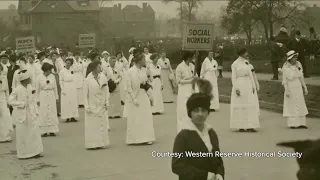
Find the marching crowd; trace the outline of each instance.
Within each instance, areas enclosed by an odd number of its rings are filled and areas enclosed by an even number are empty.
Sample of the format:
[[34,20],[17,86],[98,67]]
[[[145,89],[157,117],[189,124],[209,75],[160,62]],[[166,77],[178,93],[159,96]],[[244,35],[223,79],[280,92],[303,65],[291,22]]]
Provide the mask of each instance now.
[[[219,110],[218,78],[221,74],[222,65],[215,60],[220,54],[222,46],[216,51],[210,51],[201,66],[200,74],[196,74],[194,64],[195,56],[194,52],[185,51],[182,58],[183,59],[174,72],[164,50],[154,53],[149,53],[149,46],[143,48],[133,47],[129,50],[129,59],[125,58],[122,52],[117,52],[113,57],[107,50],[101,53],[90,51],[86,58],[82,52],[69,52],[51,47],[48,51],[44,51],[17,56],[9,51],[1,52],[0,81],[0,142],[12,142],[13,125],[15,126],[17,155],[19,159],[24,159],[40,157],[43,150],[41,137],[56,136],[59,131],[59,123],[58,116],[67,123],[77,122],[79,118],[78,108],[85,108],[84,122],[85,126],[85,148],[90,149],[97,149],[106,148],[110,143],[108,132],[110,130],[109,119],[123,117],[127,119],[127,132],[126,141],[127,145],[136,144],[152,144],[155,140],[153,116],[164,113],[164,103],[172,103],[174,99],[171,81],[176,82],[178,86],[177,105],[177,135],[173,151],[181,151],[184,142],[193,140],[195,134],[189,134],[189,131],[196,131],[206,145],[205,149],[219,149],[217,135],[205,122],[210,111]],[[260,126],[259,119],[260,113],[258,95],[260,87],[253,67],[250,63],[249,53],[243,48],[238,50],[239,57],[231,64],[232,74],[232,84],[230,118],[230,129],[237,129],[241,132],[256,132]],[[302,64],[297,60],[299,54],[292,50],[286,53],[287,60],[282,69],[283,77],[282,83],[285,89],[283,115],[288,119],[288,127],[293,129],[307,128],[305,118],[308,113],[303,95],[308,93],[304,80]],[[173,171],[183,177],[189,177],[186,171],[179,167],[185,165],[182,159],[173,159]],[[222,160],[218,159],[216,169],[206,171],[219,172],[219,176],[214,176],[219,180],[223,180],[224,172]],[[198,174],[202,177],[203,173]],[[211,179],[214,175],[210,174]]]

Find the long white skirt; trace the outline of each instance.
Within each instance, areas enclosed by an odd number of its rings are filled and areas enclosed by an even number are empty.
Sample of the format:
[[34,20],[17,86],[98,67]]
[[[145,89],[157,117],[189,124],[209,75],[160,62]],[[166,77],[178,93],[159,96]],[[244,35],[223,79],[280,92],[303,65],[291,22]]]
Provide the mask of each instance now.
[[74,83],[64,83],[64,87],[66,94],[61,93],[61,117],[62,119],[75,118],[79,117],[78,109],[77,94],[76,88],[74,87]]
[[36,120],[31,120],[27,119],[25,122],[16,124],[16,139],[17,157],[21,159],[29,158],[37,155],[43,152],[43,148],[39,125]]
[[123,110],[122,117],[127,118],[128,114],[129,102],[130,101],[129,98],[130,98],[129,95],[127,95],[125,101],[125,105],[123,106]]
[[187,126],[188,127],[190,121],[191,121],[187,113],[186,103],[188,99],[191,95],[192,91],[192,85],[190,84],[181,85],[179,84],[178,94],[177,101],[177,133],[179,133],[183,128]]
[[254,94],[252,88],[251,80],[247,77],[243,77],[236,79],[236,82],[240,86],[238,87],[240,91],[240,96],[238,96],[237,97],[234,86],[232,89],[231,98],[231,105],[230,128],[235,129],[244,129],[259,128],[260,126],[258,114],[257,110],[257,102]]
[[39,122],[40,122],[39,125],[41,133],[41,134],[50,133],[58,133],[59,131],[58,125],[59,123],[57,115],[57,111],[55,94],[53,90],[44,90],[40,91],[39,100],[40,98],[40,114],[38,118]]
[[161,72],[161,76],[164,88],[162,91],[163,98],[163,102],[172,102],[174,101],[174,97],[173,90],[170,79],[169,80],[169,76],[170,72],[169,69],[162,69]]
[[11,140],[11,136],[13,132],[13,129],[12,120],[8,106],[6,101],[1,101],[0,104],[0,142],[4,142],[9,141]]
[[154,100],[152,108],[152,112],[155,113],[163,113],[164,111],[163,99],[162,94],[162,88],[161,90],[162,86],[161,81],[159,78],[157,78],[153,80],[152,85],[153,89],[152,90],[153,100]]
[[108,131],[108,112],[106,111],[103,116],[99,117],[90,115],[90,114],[85,113],[85,148],[92,148],[105,147],[109,145],[110,143],[110,141]]
[[111,93],[110,94],[109,105],[110,105],[108,109],[109,118],[110,117],[122,116],[121,115],[121,107],[122,109],[121,104],[120,95],[119,88],[120,90],[119,86]]
[[84,105],[83,89],[82,87],[81,88],[77,88],[77,99],[78,105]]
[[296,116],[294,117],[287,117],[287,126],[289,127],[293,127],[306,126],[307,124],[306,120],[306,116]]
[[125,81],[126,80],[122,79],[119,84],[120,96],[120,100],[124,102],[125,102],[126,98],[125,83],[124,85]]
[[138,107],[131,102],[128,102],[128,107],[127,112],[128,110],[127,119],[127,130],[126,143],[129,144],[137,144],[142,143],[151,142],[155,141],[155,136],[153,122],[152,110],[149,99],[145,90],[141,89],[140,88],[140,92],[138,94],[137,99],[139,103]]

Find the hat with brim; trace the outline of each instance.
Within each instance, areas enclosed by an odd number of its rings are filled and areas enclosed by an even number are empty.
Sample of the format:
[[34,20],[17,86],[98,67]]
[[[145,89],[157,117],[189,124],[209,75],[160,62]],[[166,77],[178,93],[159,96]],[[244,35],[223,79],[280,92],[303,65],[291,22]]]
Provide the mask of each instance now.
[[129,53],[133,53],[133,51],[137,48],[133,47],[129,49]]
[[102,55],[106,55],[104,54],[109,55],[110,55],[110,53],[106,51],[104,51],[103,50]]
[[292,50],[286,53],[287,56],[287,60],[291,60],[293,57],[298,56],[299,53],[296,53],[296,52]]
[[23,70],[19,72],[18,75],[18,81],[20,81],[20,82],[27,79],[31,78],[31,75],[27,70]]
[[9,55],[5,54],[1,54],[0,57],[0,59],[8,59],[9,57]]

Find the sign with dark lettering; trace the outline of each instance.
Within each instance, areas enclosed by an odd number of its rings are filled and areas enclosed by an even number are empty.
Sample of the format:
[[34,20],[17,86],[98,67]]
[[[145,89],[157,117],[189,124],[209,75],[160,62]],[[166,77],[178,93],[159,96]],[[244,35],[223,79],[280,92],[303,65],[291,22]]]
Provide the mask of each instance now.
[[27,37],[22,37],[16,38],[16,49],[18,52],[19,53],[23,53],[34,52],[36,50],[35,45],[35,40],[34,36],[31,36]]
[[95,48],[96,41],[95,34],[79,34],[79,48]]
[[197,23],[193,23],[187,22],[189,23],[185,23],[183,35],[183,39],[182,48],[184,50],[202,50],[206,51],[208,50],[212,50],[213,46],[213,40],[214,36],[213,35],[214,25],[212,24]]

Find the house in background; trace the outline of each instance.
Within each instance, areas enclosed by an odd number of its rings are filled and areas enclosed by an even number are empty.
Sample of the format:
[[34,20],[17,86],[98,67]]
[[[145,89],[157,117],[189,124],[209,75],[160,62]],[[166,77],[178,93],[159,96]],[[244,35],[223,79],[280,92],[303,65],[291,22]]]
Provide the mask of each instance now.
[[126,5],[123,9],[120,3],[111,7],[102,7],[100,14],[100,19],[106,29],[106,33],[114,37],[127,37],[142,38],[155,37],[156,33],[156,27],[155,12],[151,6],[146,3],[142,3],[142,8],[136,5]]
[[79,34],[95,33],[98,37],[99,27],[99,16],[100,8],[96,0],[23,0],[19,0],[18,8],[18,12],[20,16],[20,28],[21,36],[35,36],[37,45],[60,45],[62,44],[70,46],[74,46],[78,41]]
[[14,21],[19,19],[19,15],[17,9],[0,9],[0,21],[1,21],[10,26],[12,25]]

